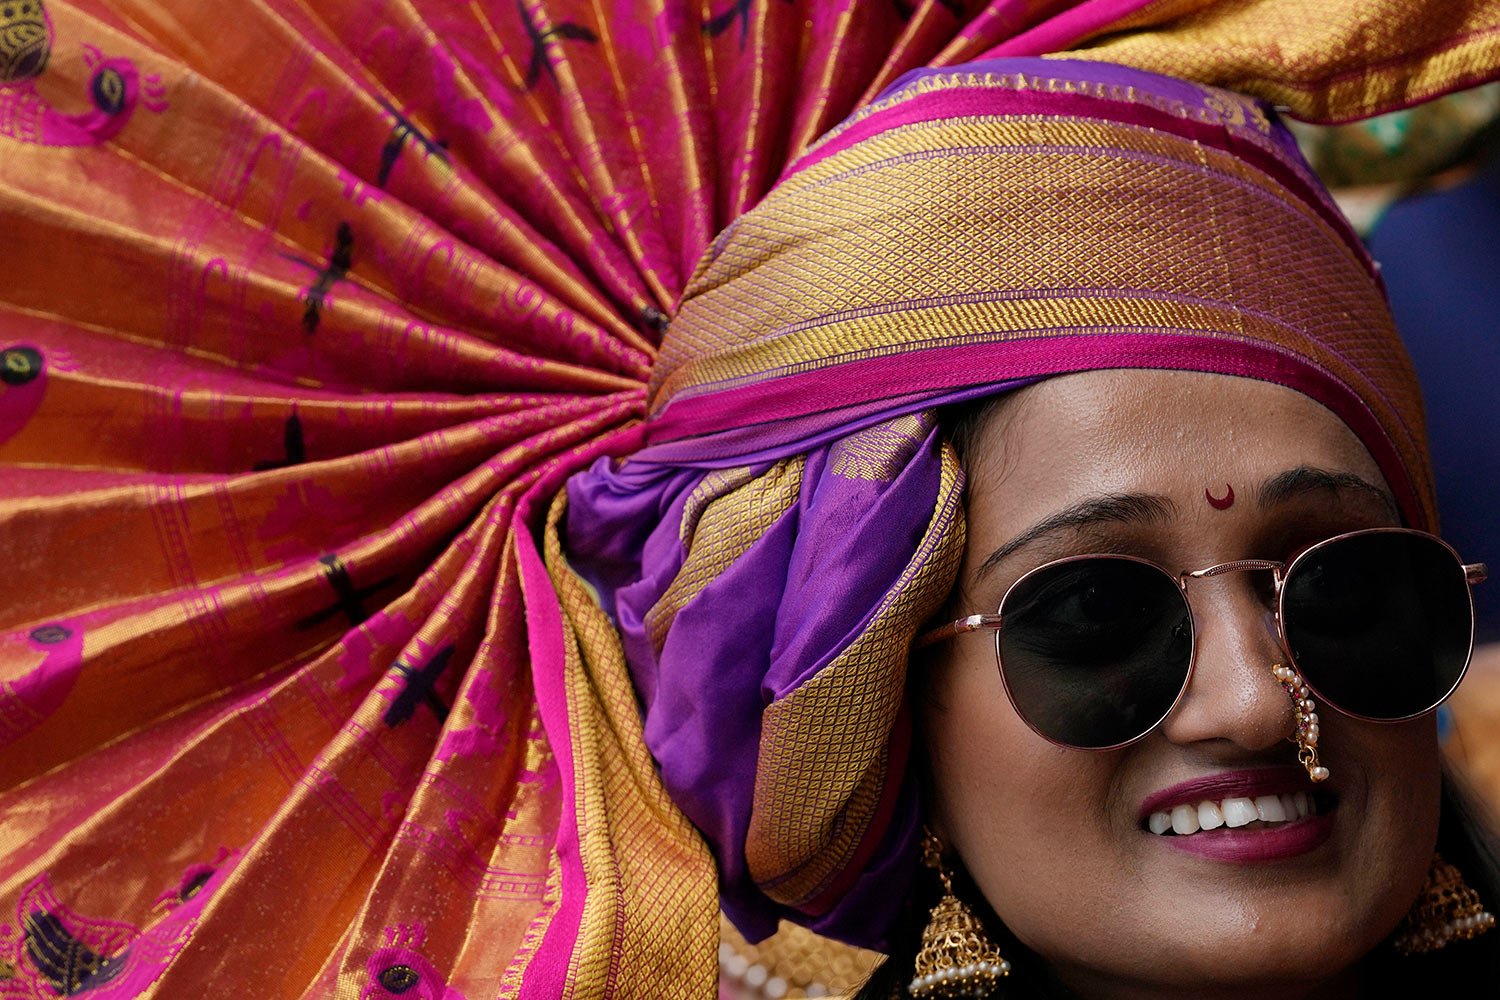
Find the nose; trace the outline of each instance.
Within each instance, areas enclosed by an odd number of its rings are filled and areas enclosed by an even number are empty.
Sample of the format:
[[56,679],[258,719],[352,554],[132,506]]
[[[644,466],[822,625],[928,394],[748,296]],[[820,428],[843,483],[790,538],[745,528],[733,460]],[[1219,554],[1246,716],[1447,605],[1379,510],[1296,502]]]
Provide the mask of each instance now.
[[1266,627],[1267,609],[1246,573],[1226,577],[1188,581],[1196,640],[1196,660],[1186,692],[1160,729],[1167,739],[1179,744],[1214,744],[1255,752],[1273,748],[1294,732],[1295,714],[1290,697],[1272,673],[1274,665],[1287,662],[1275,633]]

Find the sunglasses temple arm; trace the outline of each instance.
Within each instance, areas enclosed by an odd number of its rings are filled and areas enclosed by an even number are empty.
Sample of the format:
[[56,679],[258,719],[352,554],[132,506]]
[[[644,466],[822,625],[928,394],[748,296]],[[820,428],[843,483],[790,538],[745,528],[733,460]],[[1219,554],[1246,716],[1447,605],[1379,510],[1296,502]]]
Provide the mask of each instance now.
[[1477,584],[1485,581],[1488,576],[1488,572],[1487,565],[1483,563],[1477,563],[1473,564],[1464,564],[1463,568],[1464,570],[1467,582],[1471,585]]
[[1003,617],[997,614],[990,615],[971,615],[923,634],[916,639],[913,648],[922,648],[962,634],[987,629],[999,629]]

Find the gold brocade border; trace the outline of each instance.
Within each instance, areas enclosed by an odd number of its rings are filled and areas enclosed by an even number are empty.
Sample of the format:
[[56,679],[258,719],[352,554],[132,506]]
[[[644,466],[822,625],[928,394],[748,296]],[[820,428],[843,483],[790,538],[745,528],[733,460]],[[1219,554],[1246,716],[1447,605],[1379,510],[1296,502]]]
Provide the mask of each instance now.
[[[789,178],[772,194],[776,199],[804,197],[813,189],[846,176],[855,176],[872,166],[904,157],[998,151],[1026,153],[1073,152],[1096,154],[1136,153],[1175,161],[1194,169],[1209,169],[1248,183],[1270,186],[1264,172],[1232,154],[1185,137],[1138,124],[1052,114],[1029,113],[977,115],[896,125],[806,168]],[[1287,162],[1287,168],[1312,182],[1312,175],[1299,164]],[[1259,144],[1275,155],[1269,142]]]
[[890,733],[903,699],[909,649],[914,633],[944,602],[962,556],[965,534],[962,512],[962,471],[952,449],[944,444],[933,515],[910,563],[873,613],[869,625],[825,669],[764,711],[746,856],[752,877],[771,898],[796,907],[820,895],[831,878],[844,871],[862,842],[888,779]]
[[691,492],[685,502],[678,528],[679,541],[685,546],[690,546],[700,520],[706,508],[723,495],[737,489],[754,478],[753,470],[745,466],[735,466],[725,469],[711,470]]
[[568,501],[563,490],[550,507],[543,538],[545,560],[563,612],[567,701],[571,729],[578,844],[588,889],[568,976],[570,995],[696,999],[713,995],[717,975],[714,960],[718,873],[701,836],[667,794],[645,743],[636,697],[616,630],[563,557],[558,529]]
[[[771,377],[784,377],[856,361],[904,354],[928,348],[962,346],[1021,339],[1070,337],[1084,331],[1111,332],[1169,332],[1243,338],[1247,333],[1273,331],[1285,340],[1288,332],[1278,325],[1223,306],[1176,303],[1153,298],[1101,297],[1040,294],[1031,298],[1006,301],[960,301],[915,304],[823,323],[784,334],[773,341],[755,343],[721,353],[692,367],[696,392],[683,389],[676,398],[690,398],[699,392],[722,391]],[[943,335],[942,331],[974,331]]]
[[[842,221],[837,213],[864,206],[868,215],[894,204],[914,204],[931,213],[932,184],[942,169],[924,161],[951,156],[962,160],[967,173],[980,156],[1005,157],[1005,163],[990,183],[968,182],[964,196],[996,206],[1042,197],[1054,182],[1060,155],[1092,157],[1087,170],[1071,183],[1107,201],[1110,192],[1140,179],[1142,157],[1196,174],[1218,174],[1225,185],[1237,183],[1260,189],[1271,203],[1282,203],[1339,239],[1326,223],[1297,199],[1289,199],[1276,181],[1237,156],[1169,133],[1130,124],[1053,115],[994,115],[920,122],[893,127],[808,167],[779,184],[761,205],[725,231],[712,254],[704,259],[684,293],[684,303],[791,246],[805,248],[810,236]],[[1312,191],[1322,191],[1303,164],[1282,159],[1289,171],[1307,179]],[[1166,178],[1156,180],[1165,200],[1173,193]],[[827,186],[849,181],[852,193],[833,192]],[[665,343],[679,339],[680,316]],[[1111,173],[1109,157],[1129,165]],[[1180,192],[1169,201],[1180,206]]]
[[880,954],[823,937],[808,929],[783,920],[774,935],[756,944],[749,944],[727,918],[720,915],[720,967],[723,980],[730,984],[728,991],[730,1000],[742,997],[785,997],[789,1000],[833,996],[845,996],[858,990],[883,958]]

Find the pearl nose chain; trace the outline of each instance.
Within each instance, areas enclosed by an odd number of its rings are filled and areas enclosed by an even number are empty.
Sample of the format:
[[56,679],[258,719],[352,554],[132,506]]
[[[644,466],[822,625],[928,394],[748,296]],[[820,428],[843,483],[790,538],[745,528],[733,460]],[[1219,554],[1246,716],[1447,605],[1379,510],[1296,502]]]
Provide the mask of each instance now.
[[1322,782],[1330,776],[1330,770],[1319,763],[1318,742],[1320,733],[1319,720],[1310,690],[1301,676],[1294,668],[1278,663],[1271,667],[1273,675],[1290,697],[1294,708],[1296,728],[1295,735],[1288,738],[1298,745],[1297,759],[1306,769],[1311,782]]

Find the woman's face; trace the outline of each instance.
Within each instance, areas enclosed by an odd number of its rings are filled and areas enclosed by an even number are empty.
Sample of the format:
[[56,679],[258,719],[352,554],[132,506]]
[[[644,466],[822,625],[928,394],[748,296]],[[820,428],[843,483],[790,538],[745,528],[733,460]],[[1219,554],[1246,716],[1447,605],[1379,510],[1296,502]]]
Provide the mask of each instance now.
[[[1147,737],[1118,751],[1090,752],[1059,748],[1029,730],[1006,698],[988,636],[962,636],[948,642],[927,686],[922,719],[934,782],[934,824],[1004,922],[1065,984],[1085,996],[1284,996],[1319,991],[1342,977],[1392,930],[1420,889],[1437,837],[1439,764],[1435,725],[1430,716],[1399,724],[1360,723],[1320,704],[1327,837],[1294,837],[1258,820],[1234,830],[1235,849],[1202,841],[1226,830],[1183,835],[1153,833],[1147,813],[1214,800],[1313,789],[1294,759],[1292,705],[1270,670],[1283,656],[1266,622],[1267,573],[1236,573],[1188,582],[1199,642],[1193,678],[1177,709]],[[1386,483],[1360,441],[1331,412],[1291,389],[1243,378],[1183,372],[1103,371],[1053,378],[1022,391],[993,410],[970,448],[966,551],[958,596],[960,614],[994,611],[1007,587],[1026,571],[1063,556],[1105,552],[1138,555],[1175,571],[1244,558],[1281,559],[1302,546],[1345,531],[1399,523]],[[1040,535],[1031,529],[1064,510],[1076,516]]]

